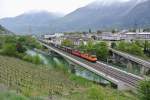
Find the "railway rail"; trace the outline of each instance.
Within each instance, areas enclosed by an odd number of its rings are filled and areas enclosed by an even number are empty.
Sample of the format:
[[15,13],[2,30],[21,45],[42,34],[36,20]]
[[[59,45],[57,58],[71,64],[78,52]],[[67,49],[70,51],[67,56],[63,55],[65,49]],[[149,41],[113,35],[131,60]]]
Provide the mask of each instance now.
[[64,54],[74,59],[87,65],[88,66],[89,66],[95,70],[100,72],[107,76],[108,76],[116,80],[124,83],[130,86],[135,88],[135,86],[136,88],[138,84],[142,79],[143,81],[143,78],[132,74],[130,73],[125,72],[115,68],[109,65],[107,65],[103,63],[98,61],[95,63],[93,63],[79,57],[73,55],[57,48],[53,46],[49,45],[45,43],[44,45],[47,47],[49,47],[55,49],[59,55],[59,52]]

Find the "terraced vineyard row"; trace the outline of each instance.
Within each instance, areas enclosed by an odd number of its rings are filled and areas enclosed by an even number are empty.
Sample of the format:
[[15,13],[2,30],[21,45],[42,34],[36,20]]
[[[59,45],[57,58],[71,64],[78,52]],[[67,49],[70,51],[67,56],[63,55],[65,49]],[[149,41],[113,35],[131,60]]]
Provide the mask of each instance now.
[[[45,94],[53,95],[57,94],[62,95],[61,92],[62,94],[64,90],[67,90],[66,88],[68,88],[68,90],[73,86],[73,83],[71,81],[67,80],[65,76],[64,75],[60,75],[60,71],[58,74],[56,71],[54,72],[43,66],[35,66],[37,65],[27,63],[18,59],[17,60],[12,58],[0,56],[0,82],[6,84],[10,87],[17,90],[17,91],[26,95],[31,95],[31,94],[28,93],[35,93],[33,94],[32,95],[37,95],[42,93]],[[54,76],[56,77],[53,77]]]

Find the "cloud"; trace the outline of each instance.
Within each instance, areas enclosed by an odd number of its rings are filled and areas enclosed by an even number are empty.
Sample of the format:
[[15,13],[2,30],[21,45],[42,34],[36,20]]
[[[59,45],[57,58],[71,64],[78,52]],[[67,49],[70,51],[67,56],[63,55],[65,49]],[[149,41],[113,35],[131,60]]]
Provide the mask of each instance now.
[[[94,1],[96,0],[94,0],[0,0],[0,18],[5,17],[16,16],[25,12],[28,12],[32,10],[45,10],[51,12],[58,12],[65,13],[65,14],[70,12],[73,11],[78,8],[86,5]],[[95,1],[105,1],[107,3],[113,2],[117,0],[97,0]],[[124,0],[118,0],[119,1],[126,1]]]
[[82,6],[84,6],[93,1],[95,0],[0,0],[0,8],[1,6],[0,13],[0,17],[15,16],[19,14],[33,10],[45,10],[51,12],[57,12],[68,13]]

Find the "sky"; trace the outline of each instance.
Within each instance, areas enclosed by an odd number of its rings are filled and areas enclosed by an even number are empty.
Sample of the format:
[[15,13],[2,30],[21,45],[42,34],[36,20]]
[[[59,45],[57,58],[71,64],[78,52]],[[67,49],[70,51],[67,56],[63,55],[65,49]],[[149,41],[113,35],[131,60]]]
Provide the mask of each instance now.
[[[13,17],[21,14],[26,12],[35,11],[43,11],[43,10],[51,12],[66,14],[71,12],[75,10],[80,7],[82,7],[94,1],[96,1],[94,0],[0,0],[0,18],[9,17]],[[112,2],[117,0],[96,0],[97,1],[105,1]],[[119,1],[125,1],[123,0],[118,0]]]

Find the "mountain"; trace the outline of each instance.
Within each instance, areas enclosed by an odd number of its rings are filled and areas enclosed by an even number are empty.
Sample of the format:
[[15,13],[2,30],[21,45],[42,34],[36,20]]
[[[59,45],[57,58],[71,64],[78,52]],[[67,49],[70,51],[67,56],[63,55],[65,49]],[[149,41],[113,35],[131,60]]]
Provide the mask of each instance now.
[[[146,2],[139,0],[132,0],[127,2],[121,2],[118,0],[117,0],[114,2],[106,3],[109,1],[108,0],[104,1],[98,2],[97,1],[90,4],[84,7],[80,8],[73,12],[65,16],[59,20],[56,24],[57,29],[59,29],[65,31],[76,31],[80,30],[85,31],[89,29],[90,28],[94,30],[100,29],[104,28],[104,29],[108,28],[123,27],[130,25],[130,26],[134,24],[128,21],[134,20],[129,17],[130,15],[132,18],[133,14],[133,12],[137,14],[138,12],[142,10],[144,14],[142,16],[146,16],[145,14],[148,13],[145,11],[149,10],[149,6],[148,6],[143,10],[141,6],[143,6],[143,2],[146,3]],[[142,15],[133,15],[135,16],[137,17],[137,19],[141,17],[141,16]],[[146,19],[147,22],[150,19]],[[137,9],[138,7],[138,11]],[[129,25],[128,23],[129,22]]]
[[0,34],[14,34],[2,26],[0,24]]
[[123,23],[122,25],[125,27],[129,27],[130,26],[131,27],[135,25],[137,25],[134,27],[148,27],[146,26],[150,27],[150,12],[149,14],[150,6],[150,0],[148,0],[146,1],[141,3],[136,6],[131,10],[129,10],[131,11],[127,13],[125,17],[124,15],[123,19],[122,17]]
[[7,28],[12,31],[19,34],[20,33],[26,34],[29,33],[42,33],[49,32],[49,28],[51,25],[53,23],[59,18],[62,16],[60,14],[50,13],[45,11],[41,11],[39,12],[35,12],[25,13],[21,15],[15,17],[9,18],[5,18],[0,20],[0,23]]
[[100,1],[96,1],[84,7],[79,8],[76,10],[64,16],[59,16],[56,14],[46,12],[26,13],[22,15],[12,18],[8,18],[2,19],[0,20],[0,24],[1,24],[10,30],[14,32],[21,33],[45,33],[56,32],[77,31],[86,31],[90,28],[93,30],[103,29],[122,28],[128,28],[138,26],[145,27],[149,27],[150,25],[150,15],[149,11],[150,7],[150,0],[126,0],[121,2],[120,0],[115,0],[111,3],[110,0],[102,0]]

